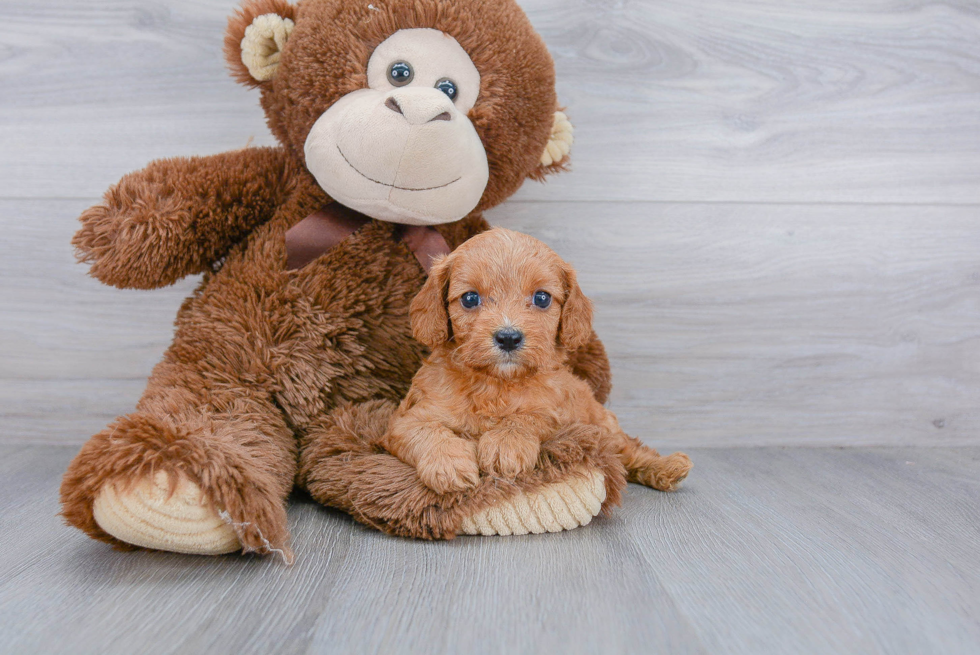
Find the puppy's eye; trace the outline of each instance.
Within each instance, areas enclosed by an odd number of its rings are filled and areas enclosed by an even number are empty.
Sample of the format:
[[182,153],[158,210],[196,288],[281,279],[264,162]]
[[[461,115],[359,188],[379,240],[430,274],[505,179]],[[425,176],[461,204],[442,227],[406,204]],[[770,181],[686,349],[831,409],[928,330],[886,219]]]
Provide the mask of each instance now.
[[463,294],[460,298],[460,302],[463,307],[467,309],[471,309],[480,305],[481,299],[478,293],[473,291],[470,291]]
[[533,299],[533,303],[537,308],[546,309],[550,306],[552,299],[551,295],[545,291],[540,290],[535,292]]
[[391,64],[387,74],[389,82],[395,86],[404,86],[410,83],[414,76],[414,73],[410,64],[406,62],[401,61]]
[[436,82],[435,87],[436,89],[441,91],[447,95],[454,102],[458,94],[458,90],[455,82],[447,78],[443,78]]

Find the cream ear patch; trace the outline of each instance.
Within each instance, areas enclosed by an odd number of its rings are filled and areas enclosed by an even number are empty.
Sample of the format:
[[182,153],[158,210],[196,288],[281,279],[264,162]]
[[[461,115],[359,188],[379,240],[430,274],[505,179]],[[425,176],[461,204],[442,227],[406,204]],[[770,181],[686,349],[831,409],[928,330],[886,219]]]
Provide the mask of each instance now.
[[541,165],[546,167],[560,161],[569,154],[571,146],[573,142],[573,136],[574,128],[563,111],[555,111],[554,120],[551,135],[541,158]]
[[278,67],[282,50],[288,38],[294,27],[293,21],[273,13],[257,16],[246,29],[244,38],[241,43],[241,58],[252,77],[261,82],[267,81],[273,78]]

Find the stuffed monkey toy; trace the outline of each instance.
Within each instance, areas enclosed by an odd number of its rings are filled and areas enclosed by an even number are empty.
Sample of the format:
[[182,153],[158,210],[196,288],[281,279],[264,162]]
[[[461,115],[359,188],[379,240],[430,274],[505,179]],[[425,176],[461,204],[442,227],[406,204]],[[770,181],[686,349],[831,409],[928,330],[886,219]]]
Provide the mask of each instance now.
[[[267,121],[279,146],[156,161],[110,188],[101,204],[84,211],[73,244],[95,278],[119,288],[153,289],[197,273],[204,278],[176,315],[174,341],[153,371],[137,408],[91,438],[69,466],[60,491],[66,522],[119,548],[141,547],[188,553],[274,552],[291,561],[285,502],[295,484],[369,525],[397,535],[445,539],[461,533],[504,534],[573,528],[615,503],[626,480],[622,466],[589,429],[567,430],[543,446],[537,469],[518,480],[491,480],[464,494],[438,496],[422,486],[413,470],[378,445],[390,414],[428,351],[411,337],[408,305],[424,283],[430,261],[488,227],[481,214],[512,195],[527,178],[538,180],[566,168],[572,128],[557,104],[553,61],[525,15],[513,0],[303,0],[297,7],[282,0],[248,0],[229,21],[224,50],[235,79],[259,90]],[[609,390],[609,366],[602,346],[593,333],[592,341],[572,354],[570,365],[603,402]]]

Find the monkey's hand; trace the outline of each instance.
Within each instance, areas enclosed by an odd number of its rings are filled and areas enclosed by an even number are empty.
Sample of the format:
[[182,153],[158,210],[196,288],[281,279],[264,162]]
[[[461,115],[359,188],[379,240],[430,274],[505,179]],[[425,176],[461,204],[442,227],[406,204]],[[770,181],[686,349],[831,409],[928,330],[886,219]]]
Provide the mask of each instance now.
[[86,210],[80,217],[81,227],[72,240],[78,259],[91,264],[91,274],[105,283],[122,288],[156,288],[168,285],[187,275],[203,272],[257,226],[271,218],[284,196],[289,162],[282,148],[247,148],[208,157],[178,158],[155,161],[144,169],[128,175],[106,192],[103,203]]

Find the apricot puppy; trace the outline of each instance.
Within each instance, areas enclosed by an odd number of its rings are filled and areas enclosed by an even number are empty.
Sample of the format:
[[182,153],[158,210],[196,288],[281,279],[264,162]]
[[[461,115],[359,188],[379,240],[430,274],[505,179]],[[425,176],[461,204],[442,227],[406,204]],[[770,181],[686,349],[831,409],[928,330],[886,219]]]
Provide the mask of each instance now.
[[627,470],[628,479],[664,491],[674,490],[693,465],[682,452],[665,458],[622,431],[614,414],[597,402],[587,384],[566,368],[567,353],[586,344],[591,337],[592,305],[579,288],[574,270],[546,245],[527,235],[499,228],[475,236],[433,266],[426,284],[410,305],[414,338],[432,348],[432,354],[414,377],[411,389],[393,417],[384,441],[386,449],[416,469],[423,484],[440,493],[460,491],[477,485],[481,474],[512,479],[535,468],[541,444],[567,425],[582,423],[600,427],[605,437],[613,442]]

